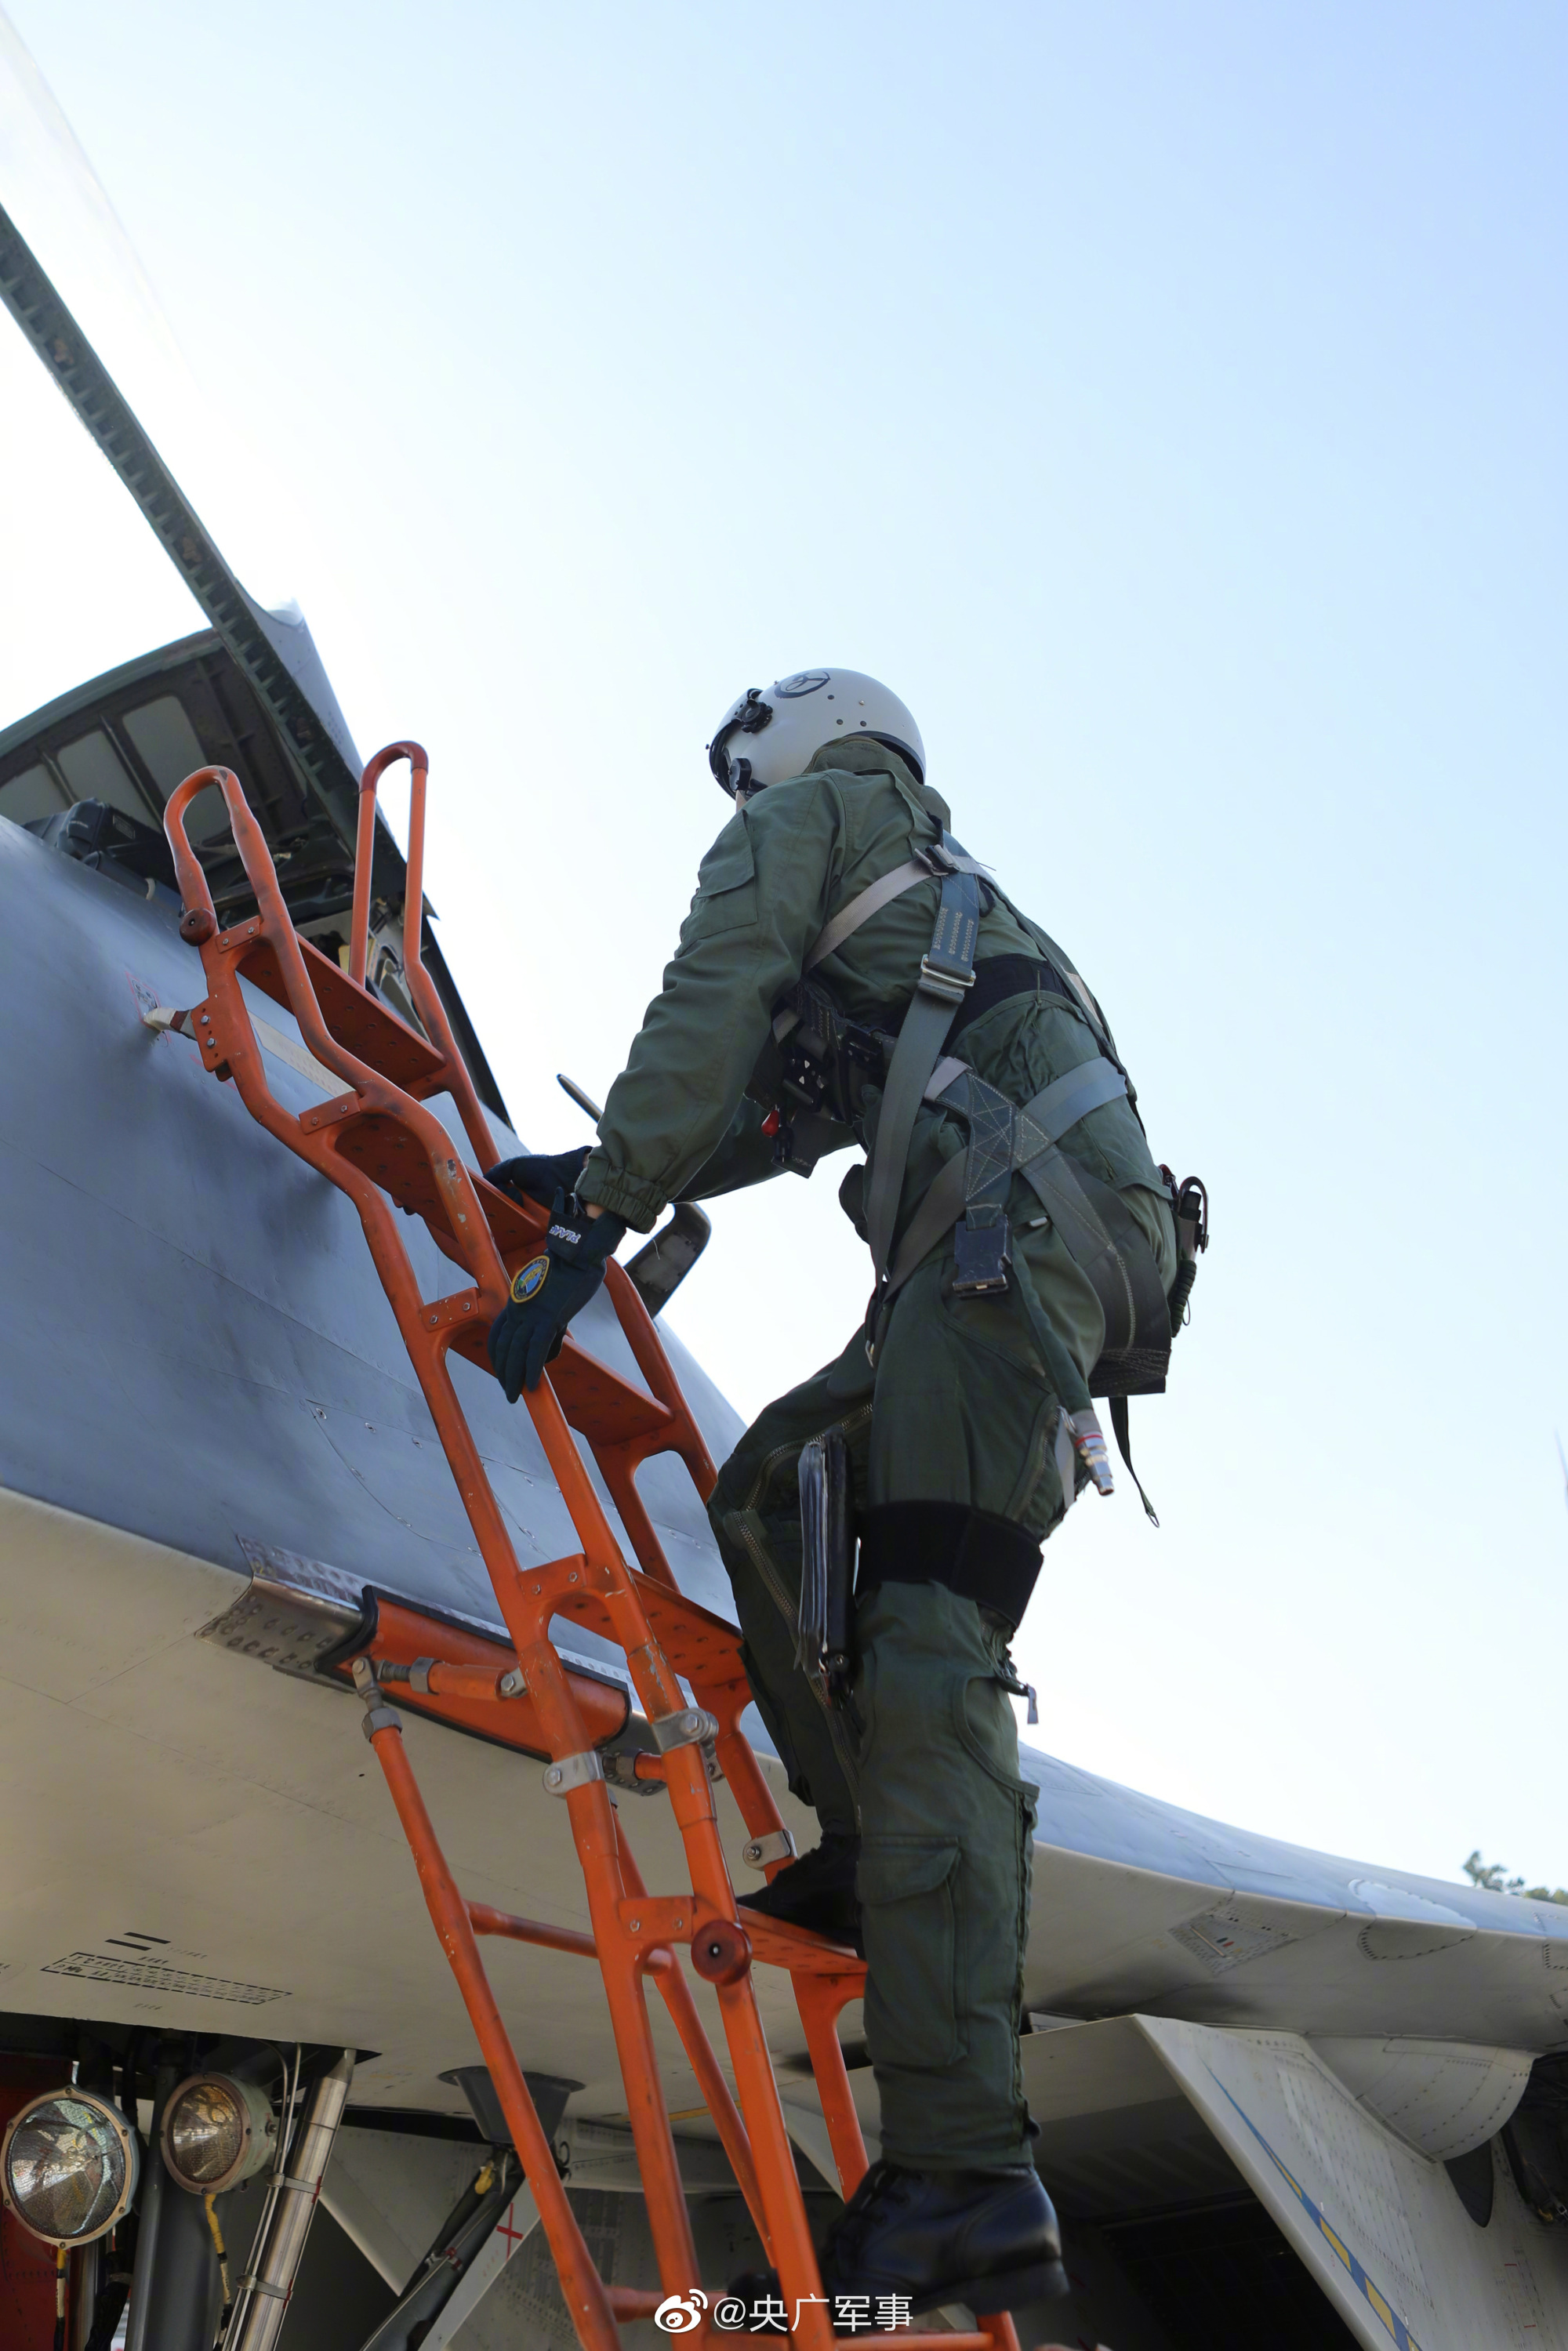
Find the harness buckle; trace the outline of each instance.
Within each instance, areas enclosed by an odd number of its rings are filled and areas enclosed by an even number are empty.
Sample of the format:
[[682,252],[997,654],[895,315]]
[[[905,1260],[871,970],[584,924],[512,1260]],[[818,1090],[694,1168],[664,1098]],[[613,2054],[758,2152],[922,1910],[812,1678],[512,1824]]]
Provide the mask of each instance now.
[[956,1227],[954,1236],[956,1270],[950,1292],[958,1297],[994,1295],[1008,1290],[1010,1261],[1010,1237],[1009,1221],[1004,1212],[981,1220],[984,1212],[977,1207]]
[[943,969],[934,965],[927,954],[922,957],[918,986],[923,992],[956,1005],[961,1002],[976,983],[976,975],[972,967],[967,972]]

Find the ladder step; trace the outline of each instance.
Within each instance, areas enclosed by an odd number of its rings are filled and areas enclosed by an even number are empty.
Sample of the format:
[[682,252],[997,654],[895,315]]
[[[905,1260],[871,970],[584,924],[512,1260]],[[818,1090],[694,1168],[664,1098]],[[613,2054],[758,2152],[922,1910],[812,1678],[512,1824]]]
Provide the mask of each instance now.
[[[415,1096],[444,1074],[444,1058],[378,998],[349,978],[337,962],[319,952],[307,938],[298,942],[328,1031],[339,1043]],[[292,1009],[272,944],[260,935],[260,923],[254,919],[221,935],[214,946],[240,956],[245,977],[287,1010]]]
[[[309,1134],[338,1125],[337,1152],[372,1177],[399,1207],[422,1218],[443,1253],[467,1270],[470,1257],[453,1226],[451,1202],[414,1135],[395,1116],[364,1112],[351,1091],[300,1115],[301,1128]],[[326,1027],[337,1041],[416,1098],[439,1089],[445,1065],[443,1056],[306,939],[298,942]],[[549,1375],[569,1425],[596,1447],[632,1444],[653,1452],[676,1427],[676,1417],[666,1406],[630,1384],[569,1338]],[[548,1227],[548,1212],[542,1206],[517,1201],[478,1176],[473,1182],[508,1275],[540,1249]],[[232,955],[245,977],[287,1009],[291,1008],[276,952],[255,919],[221,935],[213,949]],[[487,1371],[483,1331],[477,1327],[456,1340],[455,1350]]]
[[[677,1432],[676,1417],[661,1403],[628,1384],[596,1357],[579,1346],[569,1334],[560,1354],[549,1367],[549,1377],[568,1424],[597,1447],[632,1443],[651,1453],[664,1449],[667,1439]],[[485,1325],[460,1332],[451,1348],[488,1373],[490,1369]],[[437,1306],[431,1307],[426,1315],[434,1315]]]
[[599,1447],[663,1437],[675,1428],[674,1416],[662,1405],[624,1382],[601,1361],[569,1338],[548,1374],[570,1426]]
[[782,1968],[793,1973],[821,1976],[864,1978],[866,1962],[848,1946],[832,1943],[829,1938],[743,1907],[738,1915],[752,1947],[753,1961]]
[[[736,1627],[684,1595],[633,1569],[627,1569],[645,1615],[674,1670],[695,1684],[721,1686],[745,1678],[740,1657],[741,1636]],[[591,1591],[559,1601],[559,1614],[574,1617],[613,1639],[615,1635],[604,1598]]]
[[[400,1207],[423,1218],[444,1255],[465,1267],[465,1254],[452,1227],[447,1198],[413,1136],[393,1118],[360,1111],[357,1096],[348,1093],[302,1114],[301,1124],[308,1133],[340,1123],[338,1154],[369,1174]],[[598,1447],[661,1439],[676,1426],[669,1408],[626,1382],[569,1336],[549,1377],[569,1425]],[[548,1220],[542,1209],[530,1214],[480,1177],[475,1184],[509,1272],[537,1250]],[[454,1342],[455,1350],[488,1372],[485,1326],[476,1323]],[[434,1301],[425,1313],[432,1324],[469,1311],[461,1295],[456,1300]]]

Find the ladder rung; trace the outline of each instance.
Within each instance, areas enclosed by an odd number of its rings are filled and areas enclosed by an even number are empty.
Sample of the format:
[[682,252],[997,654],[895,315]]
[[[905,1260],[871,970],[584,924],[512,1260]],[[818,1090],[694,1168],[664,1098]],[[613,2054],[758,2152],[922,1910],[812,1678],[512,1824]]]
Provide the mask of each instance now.
[[549,1379],[570,1426],[600,1447],[662,1437],[674,1426],[674,1417],[664,1405],[630,1385],[596,1357],[569,1339],[549,1372]]
[[[744,1678],[740,1655],[741,1636],[735,1627],[695,1602],[636,1570],[627,1570],[650,1625],[675,1670],[695,1685],[721,1686]],[[557,1603],[561,1615],[571,1615],[614,1638],[608,1609],[601,1596],[591,1591]]]
[[865,1962],[849,1946],[835,1944],[826,1938],[742,1907],[739,1915],[756,1961],[789,1970],[792,1973],[845,1978],[865,1975]]
[[476,1934],[521,1941],[542,1948],[597,1959],[598,1950],[592,1936],[502,1912],[490,1906],[471,1902],[466,1905],[469,1919]]
[[[676,1430],[674,1418],[663,1405],[628,1384],[597,1358],[577,1345],[569,1335],[561,1353],[549,1367],[549,1378],[569,1425],[596,1447],[610,1447],[627,1442],[641,1446],[645,1452],[659,1452],[666,1437]],[[452,1350],[489,1372],[485,1327],[459,1332]]]
[[[371,993],[351,981],[336,962],[302,937],[298,942],[328,1031],[344,1047],[412,1093],[443,1074],[444,1056]],[[287,1010],[292,1010],[274,949],[268,941],[259,936],[259,922],[253,920],[221,935],[216,947],[242,955],[245,977]]]
[[[422,1217],[444,1254],[467,1270],[469,1255],[452,1226],[450,1203],[415,1137],[392,1116],[359,1110],[357,1096],[349,1092],[301,1114],[301,1126],[308,1134],[340,1126],[337,1152],[372,1177],[400,1208]],[[307,940],[298,941],[326,1026],[336,1040],[416,1097],[434,1089],[445,1066],[442,1055]],[[596,1447],[634,1444],[651,1452],[675,1425],[674,1416],[662,1404],[634,1387],[570,1339],[551,1371],[551,1383],[570,1425]],[[473,1182],[508,1275],[541,1246],[548,1225],[548,1211],[516,1200],[480,1176]],[[246,977],[286,1008],[291,1008],[275,951],[254,920],[222,935],[213,946],[235,956]],[[478,1329],[455,1342],[458,1352],[488,1369],[482,1334]]]

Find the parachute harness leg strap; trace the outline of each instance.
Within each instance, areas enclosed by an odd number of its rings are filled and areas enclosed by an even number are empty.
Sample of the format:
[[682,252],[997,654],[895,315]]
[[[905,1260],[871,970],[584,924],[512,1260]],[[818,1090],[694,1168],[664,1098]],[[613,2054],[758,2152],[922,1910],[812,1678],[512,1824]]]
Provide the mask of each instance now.
[[[540,1566],[520,1562],[451,1377],[452,1350],[486,1368],[485,1337],[517,1267],[538,1250],[547,1217],[474,1176],[425,1101],[444,1093],[455,1099],[481,1166],[495,1156],[486,1123],[439,1002],[419,965],[425,761],[417,745],[400,745],[371,761],[364,789],[350,972],[296,935],[264,838],[232,770],[202,768],[176,789],[164,815],[184,903],[181,935],[200,952],[209,994],[190,1024],[204,1067],[235,1088],[256,1122],[353,1202],[487,1571],[514,1654],[493,1679],[497,1708],[525,1688],[552,1766],[595,1751],[580,1698],[550,1636],[557,1615],[598,1629],[622,1649],[641,1708],[651,1722],[690,1716],[695,1729],[651,1758],[681,1834],[690,1883],[671,1895],[644,1892],[601,1770],[561,1771],[561,1794],[585,1880],[591,1934],[511,1916],[465,1898],[451,1875],[416,1782],[402,1722],[366,1654],[331,1665],[367,1697],[366,1729],[411,1847],[423,1894],[537,2196],[568,2307],[585,2351],[617,2351],[619,2322],[650,2317],[661,2295],[611,2287],[599,2277],[560,2183],[477,1949],[480,1936],[500,1936],[595,1959],[604,1981],[664,2295],[689,2293],[701,2282],[644,1992],[650,1976],[669,2009],[808,2351],[831,2351],[833,2337],[752,1977],[757,1961],[787,1969],[794,1984],[846,2193],[866,2165],[832,2017],[863,1989],[864,1968],[851,1952],[759,1917],[739,1923],[707,1769],[708,1735],[751,1838],[786,1866],[782,1821],[738,1720],[749,1697],[735,1628],[683,1597],[635,1486],[635,1470],[655,1453],[675,1452],[706,1500],[716,1471],[653,1323],[622,1269],[611,1264],[606,1287],[644,1385],[636,1387],[569,1341],[527,1405],[581,1548]],[[393,757],[414,766],[403,958],[425,1034],[403,1022],[363,982],[374,783]],[[209,784],[220,789],[258,913],[223,933],[184,826],[189,803]],[[338,1099],[297,1113],[273,1095],[249,1009],[256,989],[292,1011],[308,1051],[345,1087]],[[424,1299],[406,1249],[400,1208],[419,1216],[467,1285],[439,1300]],[[1005,2317],[971,2335],[861,2336],[904,2351],[1018,2351]],[[733,2102],[679,1962],[681,1943],[717,2002],[737,2092]],[[463,1722],[480,1700],[443,1697],[456,1677],[432,1661],[423,1670],[416,1710]],[[623,1558],[576,1443],[585,1437],[638,1556],[635,1569]]]

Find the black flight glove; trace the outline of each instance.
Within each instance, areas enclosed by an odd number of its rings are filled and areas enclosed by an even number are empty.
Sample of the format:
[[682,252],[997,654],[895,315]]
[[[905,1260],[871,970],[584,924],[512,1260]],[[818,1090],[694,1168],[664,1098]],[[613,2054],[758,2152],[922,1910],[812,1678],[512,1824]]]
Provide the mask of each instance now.
[[591,1146],[585,1144],[555,1155],[523,1155],[502,1162],[485,1172],[488,1181],[517,1200],[528,1198],[549,1207],[559,1193],[571,1194],[580,1176]]
[[487,1341],[490,1362],[509,1403],[517,1403],[521,1389],[536,1390],[547,1364],[559,1353],[568,1326],[602,1285],[605,1264],[628,1229],[623,1220],[608,1212],[591,1219],[574,1193],[557,1190],[545,1251],[524,1265],[512,1280],[510,1301],[492,1323]]

